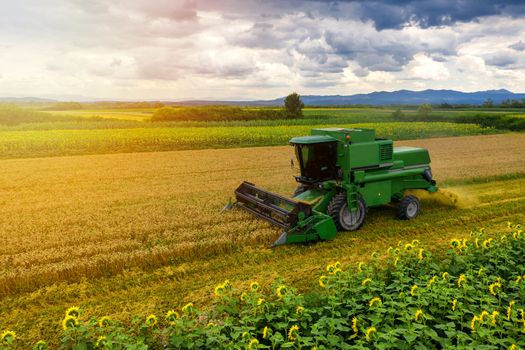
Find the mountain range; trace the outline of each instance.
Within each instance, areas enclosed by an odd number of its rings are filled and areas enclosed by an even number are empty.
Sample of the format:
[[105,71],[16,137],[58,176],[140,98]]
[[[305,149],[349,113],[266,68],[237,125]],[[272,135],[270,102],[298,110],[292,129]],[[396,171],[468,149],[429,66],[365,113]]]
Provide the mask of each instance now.
[[[345,95],[302,95],[301,97],[305,105],[325,106],[338,105],[416,105],[427,103],[436,105],[445,103],[452,104],[462,104],[479,105],[490,99],[493,103],[498,104],[505,100],[520,100],[525,99],[525,93],[514,93],[505,89],[480,91],[474,92],[464,92],[453,90],[435,90],[430,89],[421,91],[404,90],[392,91],[382,91],[363,94]],[[285,97],[278,98],[269,100],[232,100],[228,101],[220,100],[188,100],[162,99],[161,101],[167,103],[181,105],[239,105],[248,106],[282,106]],[[46,102],[71,101],[87,102],[116,101],[112,99],[89,98],[85,97],[70,98],[73,96],[50,98],[27,97],[17,98],[0,97],[0,102],[22,103],[35,102],[39,103]]]

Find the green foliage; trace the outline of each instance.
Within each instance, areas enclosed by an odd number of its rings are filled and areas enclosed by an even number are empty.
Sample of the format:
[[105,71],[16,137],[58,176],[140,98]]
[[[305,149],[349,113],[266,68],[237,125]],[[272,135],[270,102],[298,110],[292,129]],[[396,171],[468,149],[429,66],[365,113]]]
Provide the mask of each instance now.
[[399,120],[399,119],[404,117],[405,115],[400,108],[397,108],[393,113],[392,111],[392,116],[394,119],[395,120]]
[[[62,323],[64,330],[61,340],[62,349],[189,349],[202,348],[235,349],[316,348],[320,349],[375,348],[423,349],[434,348],[516,348],[525,346],[525,271],[525,233],[521,226],[509,223],[504,233],[488,235],[482,230],[471,233],[471,239],[452,239],[444,261],[440,261],[415,240],[389,248],[384,256],[374,252],[370,263],[359,263],[354,267],[345,268],[338,262],[328,265],[318,281],[320,289],[305,297],[279,280],[265,289],[255,281],[238,290],[227,281],[215,287],[215,305],[207,312],[199,310],[189,303],[179,311],[169,310],[161,317],[152,314],[145,319],[137,317],[127,326],[105,318],[82,321],[79,308],[69,308]],[[16,339],[2,342],[4,349],[15,348]]]
[[432,106],[429,104],[423,104],[419,106],[417,112],[417,116],[420,118],[426,118],[430,116],[432,112]]
[[[238,147],[255,146],[286,145],[292,137],[309,134],[313,125],[281,125],[279,126],[257,126],[249,127],[241,126],[219,127],[167,127],[122,129],[65,130],[5,131],[0,131],[0,144],[1,156],[5,158],[22,157],[54,156],[60,155],[158,151]],[[491,129],[484,129],[475,125],[447,123],[363,123],[361,124],[321,124],[314,127],[353,127],[374,128],[378,136],[389,138],[396,140],[451,136],[472,135],[495,132]]]
[[417,115],[401,115],[393,116],[393,119],[397,121],[442,122],[451,122],[461,124],[476,124],[482,127],[493,128],[501,130],[521,131],[525,130],[525,119],[521,115],[501,113],[485,113],[457,112],[450,114],[443,112],[437,112],[425,115],[420,114],[418,109]]
[[170,121],[219,121],[242,120],[265,120],[284,119],[288,117],[283,110],[266,108],[245,108],[229,106],[208,106],[204,107],[165,107],[158,110],[151,116],[151,121],[155,122]]
[[302,109],[304,108],[304,104],[300,97],[300,95],[295,92],[294,92],[290,94],[284,99],[284,106],[288,116],[291,118],[300,118],[303,116]]
[[63,117],[53,116],[43,112],[37,111],[33,109],[19,107],[14,105],[0,105],[0,125],[6,125],[10,126],[25,123],[57,122],[62,121],[73,120],[74,118]]

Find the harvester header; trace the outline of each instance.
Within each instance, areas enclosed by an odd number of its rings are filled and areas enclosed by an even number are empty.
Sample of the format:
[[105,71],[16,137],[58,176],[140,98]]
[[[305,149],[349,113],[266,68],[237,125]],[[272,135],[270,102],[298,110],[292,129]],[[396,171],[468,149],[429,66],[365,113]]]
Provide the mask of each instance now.
[[273,245],[331,239],[340,231],[351,231],[359,229],[364,223],[368,208],[384,205],[392,202],[397,203],[397,215],[400,219],[409,220],[417,216],[420,210],[420,203],[417,197],[410,195],[404,196],[407,189],[423,189],[433,193],[438,189],[432,177],[429,155],[427,149],[410,147],[393,147],[392,140],[377,138],[373,129],[322,128],[324,129],[312,129],[310,136],[293,137],[289,142],[295,149],[295,153],[300,169],[300,175],[294,177],[299,184],[292,196],[288,197],[275,194],[259,188],[248,182],[243,182],[235,191],[237,206],[285,230]]

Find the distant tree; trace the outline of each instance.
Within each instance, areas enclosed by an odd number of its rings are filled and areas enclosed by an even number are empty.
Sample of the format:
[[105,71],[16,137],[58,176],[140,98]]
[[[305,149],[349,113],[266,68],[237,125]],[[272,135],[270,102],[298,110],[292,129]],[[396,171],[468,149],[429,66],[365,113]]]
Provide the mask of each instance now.
[[303,107],[304,109],[304,104],[301,99],[299,94],[295,92],[294,92],[290,94],[284,99],[284,106],[288,115],[291,117],[297,118],[301,118],[303,116],[302,109]]
[[423,118],[423,119],[429,117],[432,112],[432,108],[430,104],[423,104],[419,106],[417,112],[418,117]]
[[392,111],[392,116],[394,120],[398,120],[402,119],[405,115],[400,108],[397,108],[393,113]]
[[493,99],[489,98],[483,102],[482,107],[486,108],[490,108],[494,107]]
[[451,104],[444,102],[442,103],[441,103],[439,107],[445,109],[449,109],[454,107]]

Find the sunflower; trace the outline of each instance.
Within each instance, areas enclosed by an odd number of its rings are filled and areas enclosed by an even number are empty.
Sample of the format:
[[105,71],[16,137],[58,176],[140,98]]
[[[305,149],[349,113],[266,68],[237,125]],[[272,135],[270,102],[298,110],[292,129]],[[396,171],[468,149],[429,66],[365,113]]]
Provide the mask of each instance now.
[[453,299],[452,304],[452,311],[455,311],[457,307],[458,300],[457,299]]
[[12,344],[13,342],[16,338],[16,334],[14,331],[6,330],[0,335],[0,343],[3,343]]
[[296,314],[298,314],[299,315],[304,313],[305,309],[303,306],[297,306],[296,310]]
[[193,303],[191,302],[187,303],[184,307],[183,305],[182,310],[184,313],[189,313],[193,311],[194,307]]
[[299,329],[299,326],[297,325],[293,325],[289,330],[288,335],[288,339],[292,341],[293,341],[297,338]]
[[507,320],[509,320],[510,322],[512,310],[512,307],[515,303],[515,301],[513,300],[509,302],[509,306],[508,304],[506,315],[507,313]]
[[220,284],[215,287],[214,292],[215,295],[220,297],[221,296],[224,294],[225,287],[224,284]]
[[359,262],[358,265],[358,272],[362,272],[362,267],[364,264],[364,262]]
[[462,288],[462,283],[466,281],[466,276],[463,274],[462,273],[459,277],[457,282],[458,288]]
[[67,330],[68,328],[72,328],[77,327],[79,323],[77,318],[73,316],[67,316],[63,319],[62,324],[62,326],[63,330]]
[[166,314],[165,316],[165,320],[171,325],[173,325],[175,322],[180,316],[177,312],[173,310],[169,310]]
[[100,327],[105,327],[110,325],[110,318],[107,316],[102,316],[98,321],[99,328]]
[[497,317],[499,316],[499,312],[497,311],[493,311],[491,315],[492,320],[492,324],[495,325],[497,324]]
[[263,339],[266,339],[268,335],[268,328],[266,325],[263,330]]
[[327,278],[327,276],[323,275],[319,277],[319,285],[323,288],[327,287],[326,286]]
[[104,336],[99,336],[96,342],[95,347],[98,348],[104,348],[106,346],[107,338]]
[[257,292],[258,291],[260,286],[259,287],[259,283],[254,281],[250,283],[250,290],[254,292]]
[[372,339],[373,334],[377,332],[376,328],[374,327],[369,327],[366,331],[366,337],[365,335],[366,341],[370,342]]
[[369,302],[369,307],[371,308],[375,306],[376,304],[381,305],[382,301],[380,297],[376,297],[372,298]]
[[363,280],[361,284],[363,286],[367,285],[368,283],[372,282],[372,279],[371,278],[367,278]]
[[281,285],[277,288],[276,293],[278,298],[281,299],[282,299],[285,294],[286,296],[287,290],[286,286],[282,285]]
[[497,292],[496,289],[501,289],[502,285],[500,284],[502,283],[496,282],[489,285],[489,293],[494,296],[497,296]]
[[418,258],[420,261],[424,259],[424,249],[422,248],[421,247],[418,251]]
[[476,322],[478,322],[478,324],[481,320],[478,316],[474,316],[471,321],[470,327],[471,327],[472,332],[475,332],[476,328]]
[[65,316],[72,316],[78,318],[80,315],[80,308],[78,307],[74,306],[69,308],[68,308],[65,313]]
[[152,327],[156,325],[158,321],[156,316],[152,314],[147,317],[145,322],[148,327]]
[[259,344],[259,341],[257,339],[253,338],[252,338],[249,343],[248,345],[248,349],[251,350],[257,349]]
[[44,340],[40,340],[33,346],[33,350],[48,350],[49,348],[49,346],[47,344]]
[[435,276],[434,276],[428,281],[427,286],[427,288],[431,288],[431,287],[436,281],[437,277]]
[[416,294],[416,292],[418,288],[418,286],[414,284],[411,288],[410,290],[410,294],[411,296],[415,296]]
[[416,310],[415,316],[415,320],[418,321],[420,321],[418,320],[422,317],[424,317],[424,313],[421,309],[417,309],[419,310]]
[[266,300],[262,298],[258,298],[257,303],[257,305],[262,305],[265,301]]
[[352,329],[355,334],[359,333],[358,332],[357,321],[358,323],[357,317],[353,317],[352,320]]

